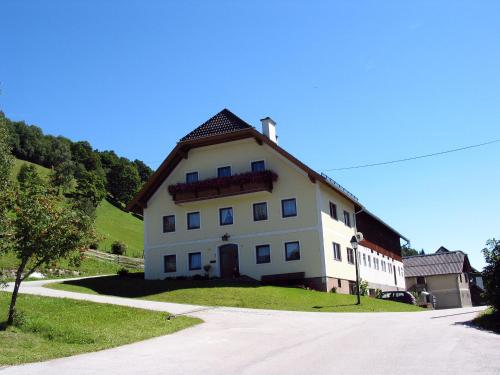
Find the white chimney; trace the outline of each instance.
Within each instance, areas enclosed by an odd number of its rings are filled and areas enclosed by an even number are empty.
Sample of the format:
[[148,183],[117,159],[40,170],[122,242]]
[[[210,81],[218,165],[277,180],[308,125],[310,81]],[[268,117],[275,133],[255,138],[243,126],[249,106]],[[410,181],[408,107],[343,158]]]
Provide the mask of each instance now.
[[276,124],[270,117],[266,117],[260,120],[262,124],[262,133],[272,141],[276,143],[278,143],[277,138],[278,138],[276,134]]

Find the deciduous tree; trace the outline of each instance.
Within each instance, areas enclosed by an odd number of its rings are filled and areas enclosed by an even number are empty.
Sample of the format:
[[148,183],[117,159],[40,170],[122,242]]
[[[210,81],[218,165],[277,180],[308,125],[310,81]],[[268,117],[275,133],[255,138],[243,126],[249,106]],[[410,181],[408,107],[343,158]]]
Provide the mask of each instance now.
[[17,189],[13,205],[13,214],[9,224],[10,233],[9,240],[10,249],[16,256],[19,262],[16,272],[16,277],[7,319],[7,326],[13,323],[17,298],[21,283],[26,279],[36,270],[43,265],[47,265],[59,259],[74,256],[79,257],[81,252],[88,247],[93,238],[92,218],[83,212],[76,209],[71,205],[65,204],[60,196],[52,192],[39,177],[36,173],[27,169],[22,181],[22,188]]
[[482,273],[485,289],[484,295],[486,300],[494,309],[496,313],[500,313],[500,241],[493,238],[486,242],[487,247],[482,251],[487,264]]

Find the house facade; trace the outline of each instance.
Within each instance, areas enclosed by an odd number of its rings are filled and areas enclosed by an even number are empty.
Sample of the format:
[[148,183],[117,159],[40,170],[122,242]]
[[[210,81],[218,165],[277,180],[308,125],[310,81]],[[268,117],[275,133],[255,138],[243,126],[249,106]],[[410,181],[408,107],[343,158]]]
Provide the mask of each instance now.
[[406,290],[405,280],[401,252],[401,239],[409,243],[409,240],[385,223],[372,213],[365,208],[356,213],[357,223],[357,230],[363,234],[363,239],[358,246],[360,277],[368,282],[369,294],[375,296],[377,290],[385,291],[394,290]]
[[425,290],[435,296],[437,300],[436,307],[437,309],[466,307],[472,306],[470,288],[470,281],[469,274],[472,270],[467,255],[461,251],[450,251],[442,247],[433,254],[404,257],[403,260],[405,271],[406,287],[408,291],[413,291],[420,292]]
[[[227,278],[244,275],[257,280],[276,278],[299,278],[315,289],[327,291],[333,288],[342,293],[352,292],[355,279],[354,253],[349,241],[356,232],[356,213],[363,208],[356,197],[325,176],[317,173],[295,158],[277,144],[276,128],[273,120],[269,118],[262,119],[262,133],[225,109],[184,137],[179,142],[148,182],[129,205],[128,209],[144,215],[144,251],[146,279],[163,279],[171,277],[206,274],[210,276]],[[394,255],[390,263],[399,261]]]

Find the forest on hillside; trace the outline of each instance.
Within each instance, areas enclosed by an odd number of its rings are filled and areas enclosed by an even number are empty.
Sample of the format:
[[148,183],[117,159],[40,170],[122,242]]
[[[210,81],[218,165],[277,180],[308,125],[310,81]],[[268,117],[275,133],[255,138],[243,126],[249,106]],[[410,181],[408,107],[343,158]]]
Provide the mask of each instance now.
[[97,206],[105,196],[109,196],[118,203],[125,205],[133,198],[144,182],[148,180],[153,170],[142,161],[137,159],[132,161],[124,157],[120,157],[112,150],[101,151],[94,149],[88,141],[73,141],[62,136],[45,135],[40,127],[33,125],[28,125],[23,121],[13,121],[6,117],[4,113],[0,111],[0,123],[5,125],[9,133],[9,143],[13,154],[16,158],[38,164],[51,169],[50,179],[52,184],[60,189],[61,193],[71,193],[84,195]]

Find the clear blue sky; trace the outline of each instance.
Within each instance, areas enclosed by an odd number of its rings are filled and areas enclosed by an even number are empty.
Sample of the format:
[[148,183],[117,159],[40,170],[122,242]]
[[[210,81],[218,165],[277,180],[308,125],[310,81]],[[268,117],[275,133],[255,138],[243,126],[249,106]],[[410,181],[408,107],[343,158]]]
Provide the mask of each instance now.
[[[2,17],[0,73],[0,108],[11,118],[40,126],[47,133],[91,142],[98,149],[112,149],[129,158],[140,158],[156,168],[180,137],[225,107],[259,128],[259,118],[270,115],[277,123],[281,146],[318,171],[439,151],[500,138],[500,1],[483,2],[331,1],[175,1],[2,1],[0,5]],[[489,237],[500,238],[500,143],[439,157],[386,166],[330,173],[338,181],[359,197],[362,203],[412,240],[412,245],[432,252],[440,246],[467,251],[475,268],[484,266],[480,251]]]

